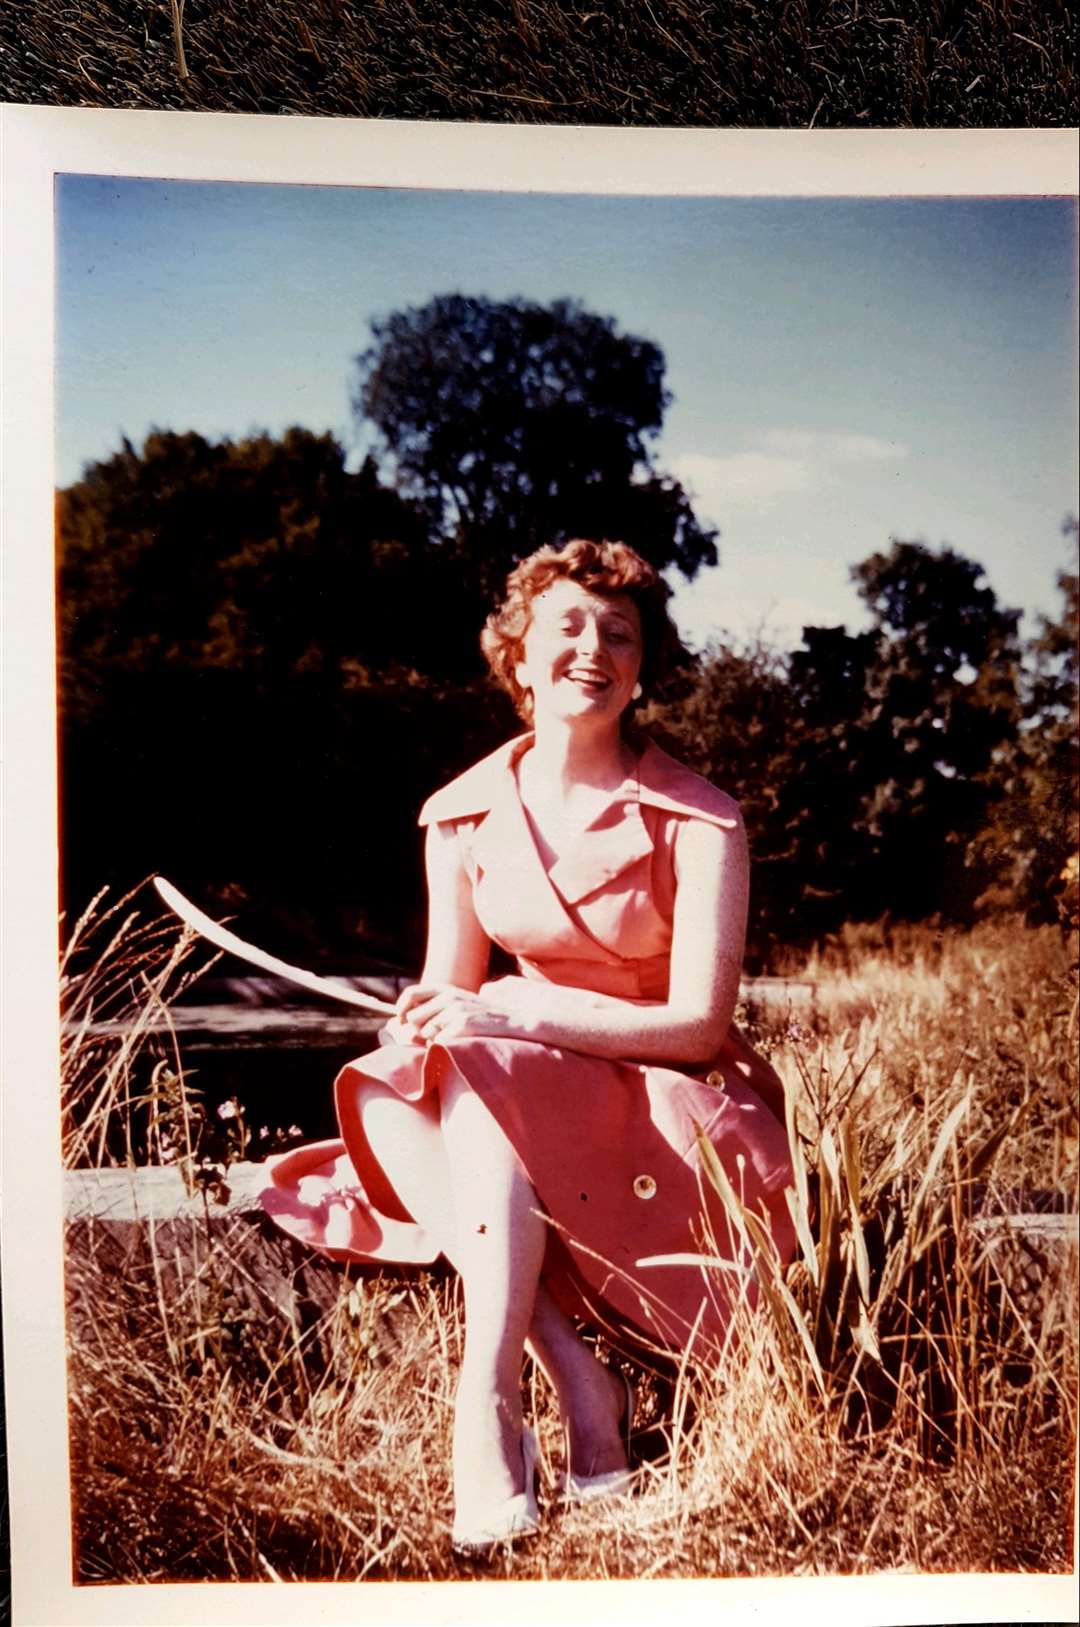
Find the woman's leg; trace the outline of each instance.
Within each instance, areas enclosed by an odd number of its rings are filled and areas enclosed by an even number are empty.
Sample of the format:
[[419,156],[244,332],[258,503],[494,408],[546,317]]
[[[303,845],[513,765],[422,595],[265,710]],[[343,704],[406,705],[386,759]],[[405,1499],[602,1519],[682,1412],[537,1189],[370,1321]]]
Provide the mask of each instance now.
[[[455,1127],[447,1139],[434,1094],[421,1102],[407,1102],[385,1086],[374,1084],[359,1087],[357,1103],[371,1151],[385,1173],[389,1190],[441,1245],[442,1252],[462,1275],[466,1290],[467,1353],[475,1359],[469,1385],[491,1359],[482,1349],[501,1346],[503,1354],[498,1384],[512,1390],[517,1410],[519,1359],[491,1323],[499,1319],[498,1292],[484,1291],[484,1280],[496,1251],[487,1242],[493,1221],[479,1215],[463,1221],[463,1207],[471,1211],[478,1201],[494,1215],[503,1205],[498,1193],[476,1186],[476,1170],[482,1145],[506,1188],[509,1163],[520,1174],[515,1153],[495,1120],[469,1091],[473,1106],[456,1114]],[[528,1330],[530,1348],[555,1389],[568,1438],[573,1470],[580,1474],[602,1473],[625,1465],[620,1426],[625,1395],[615,1376],[596,1359],[540,1282],[535,1290]],[[495,1455],[510,1473],[502,1476],[508,1497],[520,1489],[520,1455],[512,1442],[508,1458],[500,1428]],[[522,1178],[526,1191],[511,1180],[515,1201],[530,1211],[540,1207],[530,1185]],[[458,1183],[452,1179],[449,1148],[455,1138],[465,1142]],[[471,1399],[460,1392],[459,1418],[463,1425]],[[469,1278],[474,1268],[481,1275],[470,1298]],[[544,1228],[544,1221],[533,1215],[529,1222]],[[466,1461],[472,1450],[467,1441],[462,1450]],[[498,1393],[494,1381],[487,1400]]]
[[541,1282],[537,1292],[528,1340],[529,1347],[555,1389],[568,1448],[569,1468],[578,1476],[603,1474],[627,1468],[625,1441],[627,1395],[625,1386],[613,1370],[603,1365],[580,1337],[571,1319],[563,1312]]
[[378,1168],[363,1170],[365,1187],[375,1206],[397,1219],[402,1209],[434,1239],[451,1264],[456,1265],[452,1199],[448,1161],[440,1123],[438,1098],[431,1096],[419,1101],[407,1101],[385,1085],[374,1083],[357,1085],[355,1100],[363,1130]]
[[[455,1072],[448,1068],[442,1091],[419,1102],[407,1102],[382,1085],[359,1086],[357,1101],[364,1133],[386,1180],[382,1203],[394,1197],[431,1233],[462,1278],[465,1303],[465,1347],[456,1400],[454,1434],[455,1496],[459,1510],[489,1508],[523,1490],[519,1373],[546,1241],[546,1225],[534,1192],[510,1144],[495,1119]],[[382,1189],[377,1175],[371,1187]]]
[[524,1484],[520,1372],[546,1244],[546,1223],[534,1191],[511,1144],[487,1108],[454,1070],[446,1069],[441,1086],[442,1132],[447,1154],[455,1222],[455,1262],[462,1276],[465,1306],[465,1345],[455,1405],[454,1442],[455,1499],[459,1512],[489,1508],[522,1491]]

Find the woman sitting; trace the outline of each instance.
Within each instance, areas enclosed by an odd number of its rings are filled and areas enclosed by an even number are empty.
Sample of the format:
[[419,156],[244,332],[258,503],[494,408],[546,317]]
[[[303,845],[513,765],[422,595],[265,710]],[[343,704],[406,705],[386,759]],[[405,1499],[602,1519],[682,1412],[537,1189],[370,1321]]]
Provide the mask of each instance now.
[[[633,1395],[578,1335],[579,1317],[668,1350],[706,1354],[720,1342],[735,1299],[749,1289],[722,1203],[700,1169],[697,1131],[708,1137],[741,1201],[770,1227],[781,1259],[795,1242],[783,1194],[791,1178],[779,1080],[733,1028],[749,896],[747,846],[736,803],[633,732],[627,720],[673,641],[663,581],[626,545],[578,541],[534,553],[511,573],[505,602],[487,621],[482,645],[495,675],[530,728],[435,793],[423,808],[429,900],[428,948],[420,982],[403,993],[381,1049],[346,1066],[335,1085],[342,1139],[279,1158],[264,1204],[283,1226],[341,1259],[426,1261],[445,1254],[463,1277],[466,1334],[453,1423],[454,1546],[473,1550],[537,1528],[532,1434],[523,1424],[519,1374],[526,1345],[554,1385],[567,1442],[566,1500],[616,1495],[630,1488],[625,1446]],[[486,980],[493,942],[516,958],[517,974]],[[731,1270],[648,1259],[720,1252]]]

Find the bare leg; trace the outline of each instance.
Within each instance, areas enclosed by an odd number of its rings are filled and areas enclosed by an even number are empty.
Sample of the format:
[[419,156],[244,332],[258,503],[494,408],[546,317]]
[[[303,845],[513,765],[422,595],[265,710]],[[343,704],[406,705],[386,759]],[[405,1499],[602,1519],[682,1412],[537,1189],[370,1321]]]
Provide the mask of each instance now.
[[[489,1243],[491,1221],[478,1217],[468,1222],[474,1229],[461,1248],[462,1225],[453,1222],[460,1209],[436,1099],[409,1103],[381,1085],[361,1086],[359,1103],[365,1134],[392,1187],[413,1218],[425,1226],[466,1281],[467,1349],[474,1356],[472,1332],[477,1317],[490,1324],[492,1309],[480,1288],[480,1302],[472,1305],[463,1260],[476,1265],[483,1281],[497,1252]],[[536,1287],[528,1330],[529,1346],[556,1391],[575,1474],[603,1473],[626,1465],[620,1429],[624,1394],[614,1375],[599,1363],[579,1337],[572,1321],[559,1309],[541,1282]],[[472,1191],[465,1196],[470,1210],[476,1202],[475,1172],[482,1144],[470,1138],[478,1127],[485,1148],[494,1140],[505,1189],[508,1159],[520,1176],[516,1157],[498,1124],[471,1092],[472,1105],[456,1118],[466,1148],[461,1162],[462,1180]],[[505,1467],[506,1496],[521,1489],[520,1453],[514,1443],[509,1455],[503,1447],[504,1431],[500,1426],[493,1454]],[[520,1346],[517,1358],[503,1356],[504,1369],[513,1366],[510,1430],[520,1427],[517,1374],[520,1367]],[[525,1191],[514,1190],[528,1211],[539,1207],[534,1193],[522,1176]],[[479,1437],[463,1446],[463,1456],[479,1455]],[[491,1191],[489,1205],[494,1213],[502,1200]],[[493,1385],[487,1397],[489,1411],[496,1391]],[[479,1225],[488,1225],[489,1232],[476,1232]],[[543,1221],[529,1217],[543,1229]]]
[[604,1474],[627,1467],[624,1436],[625,1388],[615,1373],[600,1363],[579,1336],[574,1325],[541,1283],[537,1292],[529,1335],[529,1347],[556,1391],[568,1448],[569,1468],[579,1476]]
[[359,1086],[356,1098],[365,1135],[387,1181],[370,1183],[371,1198],[388,1213],[393,1212],[387,1198],[394,1199],[434,1238],[451,1264],[457,1266],[449,1166],[440,1123],[438,1099],[431,1097],[419,1102],[408,1102],[386,1086],[372,1083]]
[[443,1140],[447,1151],[455,1219],[455,1256],[463,1281],[465,1305],[465,1347],[455,1405],[454,1442],[455,1498],[459,1509],[491,1507],[523,1490],[520,1371],[546,1243],[546,1224],[534,1191],[509,1141],[480,1099],[454,1074],[448,1072],[441,1091]]

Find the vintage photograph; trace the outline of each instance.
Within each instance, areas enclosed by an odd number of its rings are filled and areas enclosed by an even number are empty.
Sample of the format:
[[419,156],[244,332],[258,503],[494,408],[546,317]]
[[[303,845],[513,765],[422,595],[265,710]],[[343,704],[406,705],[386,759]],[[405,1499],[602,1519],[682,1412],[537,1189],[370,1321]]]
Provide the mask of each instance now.
[[69,170],[55,177],[55,546],[61,980],[59,1101],[73,1584],[567,1580],[1071,1573],[1075,1538],[1078,811],[1075,199],[1058,196],[677,196],[178,179]]

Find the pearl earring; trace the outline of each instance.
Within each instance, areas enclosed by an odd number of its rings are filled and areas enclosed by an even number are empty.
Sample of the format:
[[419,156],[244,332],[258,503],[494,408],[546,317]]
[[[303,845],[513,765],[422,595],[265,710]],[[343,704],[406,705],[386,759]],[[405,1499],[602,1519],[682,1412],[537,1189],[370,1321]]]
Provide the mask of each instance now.
[[632,699],[636,701],[642,697],[643,691],[642,686],[639,682],[634,685],[632,692]]

